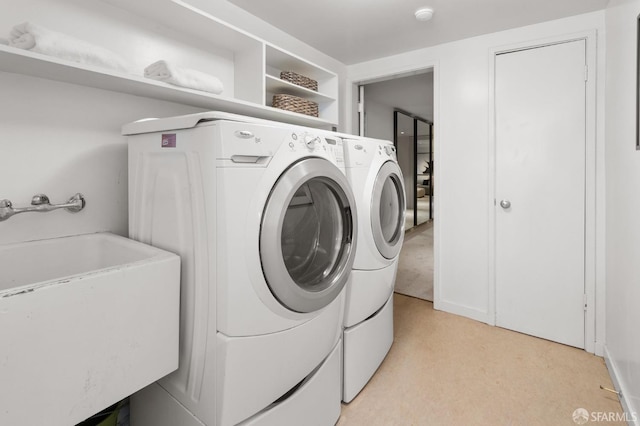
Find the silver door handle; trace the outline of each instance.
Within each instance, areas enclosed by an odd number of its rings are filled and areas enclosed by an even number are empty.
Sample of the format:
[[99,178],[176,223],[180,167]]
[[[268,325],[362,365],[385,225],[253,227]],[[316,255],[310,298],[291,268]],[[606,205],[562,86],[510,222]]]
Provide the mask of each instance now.
[[503,209],[507,209],[511,207],[511,202],[508,200],[502,200],[500,201],[500,205]]

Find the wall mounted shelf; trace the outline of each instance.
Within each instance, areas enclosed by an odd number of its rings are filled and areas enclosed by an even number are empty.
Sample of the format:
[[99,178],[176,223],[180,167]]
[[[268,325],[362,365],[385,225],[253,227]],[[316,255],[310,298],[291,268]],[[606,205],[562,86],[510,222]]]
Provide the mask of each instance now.
[[[0,44],[0,71],[19,74],[166,101],[212,110],[218,110],[299,125],[328,129],[338,125],[338,79],[336,74],[285,51],[226,23],[199,8],[198,0],[193,0],[189,3],[181,0],[141,0],[133,2],[122,0],[100,0],[123,11],[138,20],[143,20],[160,30],[167,28],[166,34],[183,34],[196,40],[210,42],[213,51],[217,48],[222,49],[226,56],[224,74],[230,76],[223,83],[228,90],[226,94],[218,95],[179,87],[133,74],[127,74],[97,67],[68,61]],[[271,107],[272,96],[278,93],[293,94],[319,103],[319,118]],[[279,74],[281,70],[295,71],[317,80],[319,84],[319,93],[279,80]]]
[[0,71],[14,73],[95,88],[178,103],[213,110],[219,110],[312,127],[326,127],[336,124],[323,119],[281,110],[255,103],[179,87],[131,74],[126,74],[87,65],[79,64],[32,52],[0,45]]
[[[338,119],[338,79],[336,74],[270,44],[265,44],[265,90],[266,104],[270,103],[274,94],[291,94],[318,103],[320,117],[336,123]],[[291,71],[318,81],[318,92],[279,79],[281,71]]]

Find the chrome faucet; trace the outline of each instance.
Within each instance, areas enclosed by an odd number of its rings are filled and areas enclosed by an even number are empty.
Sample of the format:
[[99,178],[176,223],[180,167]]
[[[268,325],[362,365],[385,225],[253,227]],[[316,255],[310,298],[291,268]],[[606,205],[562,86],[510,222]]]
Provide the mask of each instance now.
[[80,193],[78,193],[69,199],[67,203],[59,204],[51,204],[48,196],[44,194],[37,194],[32,197],[31,206],[20,208],[14,208],[12,202],[7,199],[0,200],[0,221],[6,220],[16,214],[28,212],[48,212],[54,210],[63,208],[70,212],[79,212],[84,208],[86,203],[84,196]]

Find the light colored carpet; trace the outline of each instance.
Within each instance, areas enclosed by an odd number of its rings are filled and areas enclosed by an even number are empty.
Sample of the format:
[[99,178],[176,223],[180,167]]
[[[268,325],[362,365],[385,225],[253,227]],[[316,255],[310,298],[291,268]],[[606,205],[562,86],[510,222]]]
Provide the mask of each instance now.
[[[373,378],[352,402],[344,405],[338,426],[438,425],[492,425],[532,425],[551,426],[559,425],[576,426],[571,416],[576,409],[583,408],[590,412],[622,413],[622,408],[615,395],[600,389],[599,385],[613,388],[603,359],[578,349],[485,324],[433,309],[432,303],[396,294],[394,298],[395,339],[392,348]],[[619,422],[605,422],[606,425],[625,425]]]
[[405,234],[405,240],[402,247],[399,259],[397,275],[395,285],[395,292],[426,300],[433,301],[433,270],[434,266],[433,247],[433,221],[419,226],[411,230]]

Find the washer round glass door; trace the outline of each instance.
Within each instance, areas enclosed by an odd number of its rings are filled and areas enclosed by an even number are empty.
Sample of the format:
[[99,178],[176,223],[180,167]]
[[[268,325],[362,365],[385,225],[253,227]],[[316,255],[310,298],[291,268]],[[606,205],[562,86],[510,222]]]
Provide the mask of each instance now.
[[377,248],[381,255],[390,260],[399,254],[404,229],[405,195],[401,173],[398,165],[391,161],[386,161],[378,172],[374,186],[371,204],[371,219],[373,236]]
[[355,227],[354,199],[345,176],[336,166],[326,160],[318,158],[308,158],[295,163],[282,174],[274,186],[267,201],[262,218],[260,234],[260,254],[264,275],[271,292],[286,308],[298,312],[313,312],[326,306],[338,296],[348,280],[355,254]]

